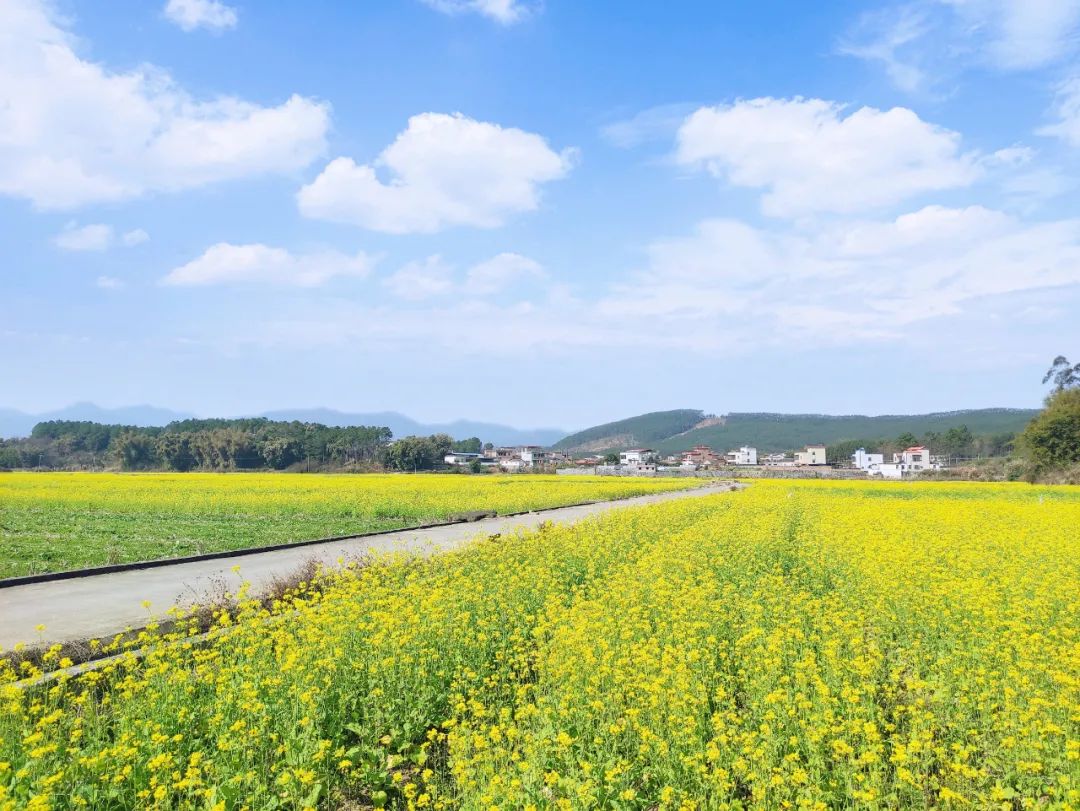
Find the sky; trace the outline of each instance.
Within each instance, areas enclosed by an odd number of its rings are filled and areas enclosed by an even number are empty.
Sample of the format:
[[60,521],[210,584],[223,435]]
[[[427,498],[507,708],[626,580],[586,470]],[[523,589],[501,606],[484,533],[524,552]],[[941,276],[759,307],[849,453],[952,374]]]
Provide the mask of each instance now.
[[315,405],[353,411],[396,410],[427,421],[467,418],[571,429],[658,409],[881,414],[1040,404],[1042,375],[1056,354],[1080,355],[1080,0],[917,0],[879,3],[517,0],[366,0],[362,3],[257,3],[240,0],[0,0],[0,405],[39,412],[86,399],[108,406],[150,403],[211,417]]

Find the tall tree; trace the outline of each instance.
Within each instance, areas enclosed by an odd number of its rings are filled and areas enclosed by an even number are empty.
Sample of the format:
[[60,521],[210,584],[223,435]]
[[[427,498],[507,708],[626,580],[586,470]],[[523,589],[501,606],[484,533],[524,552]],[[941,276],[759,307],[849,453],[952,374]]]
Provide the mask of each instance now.
[[1044,384],[1053,381],[1055,393],[1067,389],[1080,387],[1080,363],[1071,366],[1066,357],[1059,355],[1053,361],[1050,367],[1045,374],[1042,381]]

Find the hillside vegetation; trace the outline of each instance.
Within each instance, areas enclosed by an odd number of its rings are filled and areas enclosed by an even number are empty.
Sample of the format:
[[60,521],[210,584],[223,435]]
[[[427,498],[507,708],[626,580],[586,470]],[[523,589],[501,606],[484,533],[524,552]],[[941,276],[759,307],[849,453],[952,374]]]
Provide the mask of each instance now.
[[869,440],[895,437],[908,433],[918,436],[942,432],[964,425],[975,435],[992,435],[1019,433],[1038,412],[1033,409],[1002,409],[998,408],[935,413],[918,415],[840,416],[806,414],[732,413],[721,419],[711,419],[695,428],[705,417],[700,410],[680,410],[647,414],[589,429],[564,438],[554,447],[573,451],[596,452],[629,447],[636,444],[646,444],[664,453],[678,453],[699,444],[711,445],[716,451],[750,444],[763,452],[783,451],[801,447],[809,443],[831,444],[846,440]]
[[570,435],[557,442],[553,447],[560,450],[596,451],[631,447],[635,445],[654,444],[692,429],[706,418],[704,411],[692,409],[679,409],[668,411],[653,412],[593,427]]

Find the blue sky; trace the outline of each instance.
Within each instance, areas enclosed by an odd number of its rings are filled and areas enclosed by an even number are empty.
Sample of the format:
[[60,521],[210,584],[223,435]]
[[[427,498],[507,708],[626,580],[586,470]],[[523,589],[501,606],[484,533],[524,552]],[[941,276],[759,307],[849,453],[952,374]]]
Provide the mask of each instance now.
[[316,404],[348,410],[398,410],[424,420],[468,418],[573,428],[653,409],[882,413],[1039,404],[1041,374],[1056,354],[1080,354],[1080,72],[1077,68],[1080,0],[919,0],[886,4],[766,2],[750,4],[469,0],[377,0],[351,4],[324,2],[6,0],[0,7],[0,357],[6,383],[0,405],[40,411],[82,399],[113,406],[146,402],[212,416]]

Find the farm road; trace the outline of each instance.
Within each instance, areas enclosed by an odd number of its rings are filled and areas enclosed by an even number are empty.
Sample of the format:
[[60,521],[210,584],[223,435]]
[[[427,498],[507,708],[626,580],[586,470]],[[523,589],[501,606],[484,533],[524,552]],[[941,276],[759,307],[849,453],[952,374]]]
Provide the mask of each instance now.
[[[367,552],[407,551],[428,554],[458,547],[475,538],[533,529],[548,521],[566,525],[615,509],[725,492],[733,486],[725,481],[693,489],[555,509],[508,517],[483,519],[476,522],[399,531],[233,557],[180,563],[156,568],[102,574],[57,581],[13,586],[0,589],[0,649],[9,650],[17,643],[40,644],[109,637],[128,628],[140,628],[148,622],[148,612],[142,602],[150,601],[153,614],[160,616],[175,604],[189,605],[208,599],[225,587],[235,592],[242,579],[252,583],[252,593],[258,594],[279,577],[289,576],[312,560],[334,567],[340,558],[353,559]],[[45,626],[43,633],[35,630],[40,624]],[[231,570],[239,565],[240,575]]]

